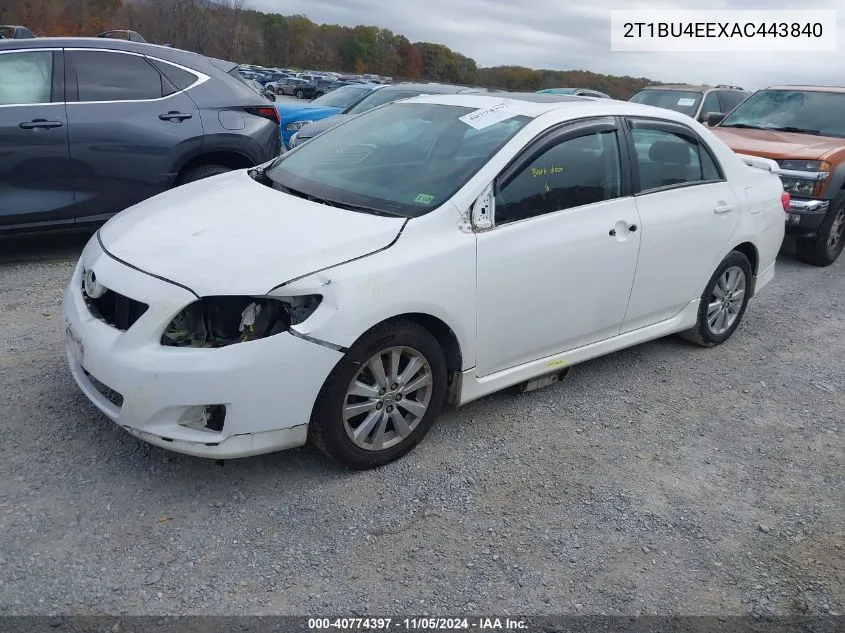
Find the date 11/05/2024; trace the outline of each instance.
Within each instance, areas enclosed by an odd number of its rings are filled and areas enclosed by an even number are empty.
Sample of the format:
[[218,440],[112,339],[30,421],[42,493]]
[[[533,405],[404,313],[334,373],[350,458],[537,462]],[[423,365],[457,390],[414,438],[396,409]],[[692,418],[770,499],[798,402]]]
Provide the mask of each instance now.
[[492,617],[470,618],[459,618],[415,617],[413,618],[308,618],[308,626],[309,630],[339,630],[346,631],[399,629],[409,631],[440,630],[522,630],[527,629],[528,625],[525,621],[517,619]]

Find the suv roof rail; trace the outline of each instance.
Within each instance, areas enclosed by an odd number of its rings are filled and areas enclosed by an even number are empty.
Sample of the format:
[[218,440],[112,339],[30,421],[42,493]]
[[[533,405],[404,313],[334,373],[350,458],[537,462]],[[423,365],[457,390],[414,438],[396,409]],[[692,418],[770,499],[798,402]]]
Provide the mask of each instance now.
[[714,87],[721,89],[733,89],[738,90],[745,91],[745,89],[741,87],[733,85],[725,84],[719,84]]
[[97,34],[96,37],[102,38],[123,39],[135,42],[148,43],[140,34],[135,31],[122,29],[114,29]]

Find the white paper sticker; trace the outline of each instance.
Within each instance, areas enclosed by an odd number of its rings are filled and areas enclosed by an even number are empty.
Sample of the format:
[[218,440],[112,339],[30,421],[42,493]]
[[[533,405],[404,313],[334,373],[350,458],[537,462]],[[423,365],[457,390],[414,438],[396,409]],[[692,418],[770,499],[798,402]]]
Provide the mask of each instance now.
[[520,113],[515,111],[505,102],[500,103],[486,108],[479,109],[472,112],[459,118],[459,120],[477,130],[483,129],[489,126],[507,119],[518,115]]
[[690,106],[694,105],[696,99],[692,98],[680,98],[677,103],[677,105],[682,106]]

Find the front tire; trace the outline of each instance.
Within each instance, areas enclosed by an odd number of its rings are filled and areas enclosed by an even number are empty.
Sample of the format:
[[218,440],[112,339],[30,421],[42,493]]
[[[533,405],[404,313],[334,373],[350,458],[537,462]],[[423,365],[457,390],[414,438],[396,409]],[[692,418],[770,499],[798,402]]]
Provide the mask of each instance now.
[[799,238],[796,243],[796,254],[802,262],[821,267],[828,266],[836,261],[841,253],[845,244],[845,201],[836,210],[828,215],[820,226],[816,236],[809,238]]
[[682,338],[705,347],[713,347],[728,340],[742,321],[752,291],[753,275],[749,260],[745,255],[737,251],[731,251],[719,265],[708,283],[701,297],[697,322],[694,327],[679,334]]
[[294,95],[297,99],[301,99],[304,97],[304,93],[303,90],[299,89],[297,89],[294,94]]
[[284,95],[284,91],[281,87],[277,87],[276,90],[276,94],[281,96]]
[[402,320],[382,324],[365,333],[347,352],[327,378],[316,400],[308,436],[322,452],[346,467],[360,470],[378,467],[400,458],[414,448],[429,431],[441,409],[445,398],[447,385],[447,365],[443,350],[433,335],[421,326],[409,321]]

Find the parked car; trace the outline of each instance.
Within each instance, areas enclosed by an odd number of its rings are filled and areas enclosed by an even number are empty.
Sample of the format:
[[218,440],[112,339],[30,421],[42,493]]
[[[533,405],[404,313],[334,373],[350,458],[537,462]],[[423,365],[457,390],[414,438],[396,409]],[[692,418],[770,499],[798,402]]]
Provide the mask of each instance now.
[[537,91],[538,93],[553,94],[558,94],[599,98],[605,98],[610,99],[611,97],[604,93],[594,90],[582,88],[550,88]]
[[0,25],[0,39],[26,39],[35,38],[36,36],[31,30],[24,26],[4,25]]
[[279,95],[284,95],[295,96],[298,98],[303,98],[304,93],[302,89],[309,84],[305,79],[294,77],[287,77],[266,84],[265,87]]
[[314,99],[322,96],[340,87],[352,84],[362,85],[358,82],[353,82],[331,79],[325,79],[303,86],[303,93],[301,98],[306,99]]
[[735,151],[776,160],[780,166],[784,189],[792,195],[786,227],[787,234],[795,236],[797,256],[804,262],[818,266],[828,266],[838,259],[845,243],[845,87],[803,86],[774,86],[755,93],[729,114],[713,113],[710,119],[715,134]]
[[354,83],[334,90],[307,103],[277,102],[276,106],[280,116],[280,126],[283,148],[288,150],[291,137],[303,127],[316,121],[335,115],[350,105],[359,101],[371,93],[377,86],[373,84],[360,84]]
[[709,86],[683,85],[664,85],[650,86],[639,91],[631,97],[629,101],[675,110],[691,117],[701,123],[706,123],[708,112],[728,112],[732,110],[751,94],[740,87],[727,85]]
[[[567,97],[439,94],[408,99],[368,111],[260,168],[235,172],[168,192],[135,206],[106,224],[84,249],[65,294],[64,309],[69,369],[83,393],[107,416],[136,437],[169,450],[205,457],[232,458],[301,446],[310,437],[323,452],[350,468],[378,467],[407,453],[427,434],[446,400],[461,405],[515,384],[532,390],[580,362],[676,332],[707,348],[727,342],[741,322],[749,301],[773,279],[788,200],[770,160],[736,155],[703,126],[679,113],[625,102]],[[531,300],[516,322],[507,306],[516,293]]]
[[0,230],[58,227],[100,222],[127,207],[174,186],[231,170],[265,163],[279,154],[279,117],[274,105],[247,86],[238,74],[234,64],[175,49],[107,38],[41,38],[0,41],[0,136],[3,140],[4,157],[0,162]]
[[142,43],[147,43],[147,40],[134,30],[111,30],[97,34],[96,37],[105,38],[118,39]]
[[456,85],[431,83],[400,83],[387,85],[375,85],[372,93],[349,105],[344,110],[303,125],[288,138],[285,144],[288,150],[311,139],[329,129],[355,116],[378,106],[395,101],[424,94],[449,94],[472,93],[480,92],[482,89]]

